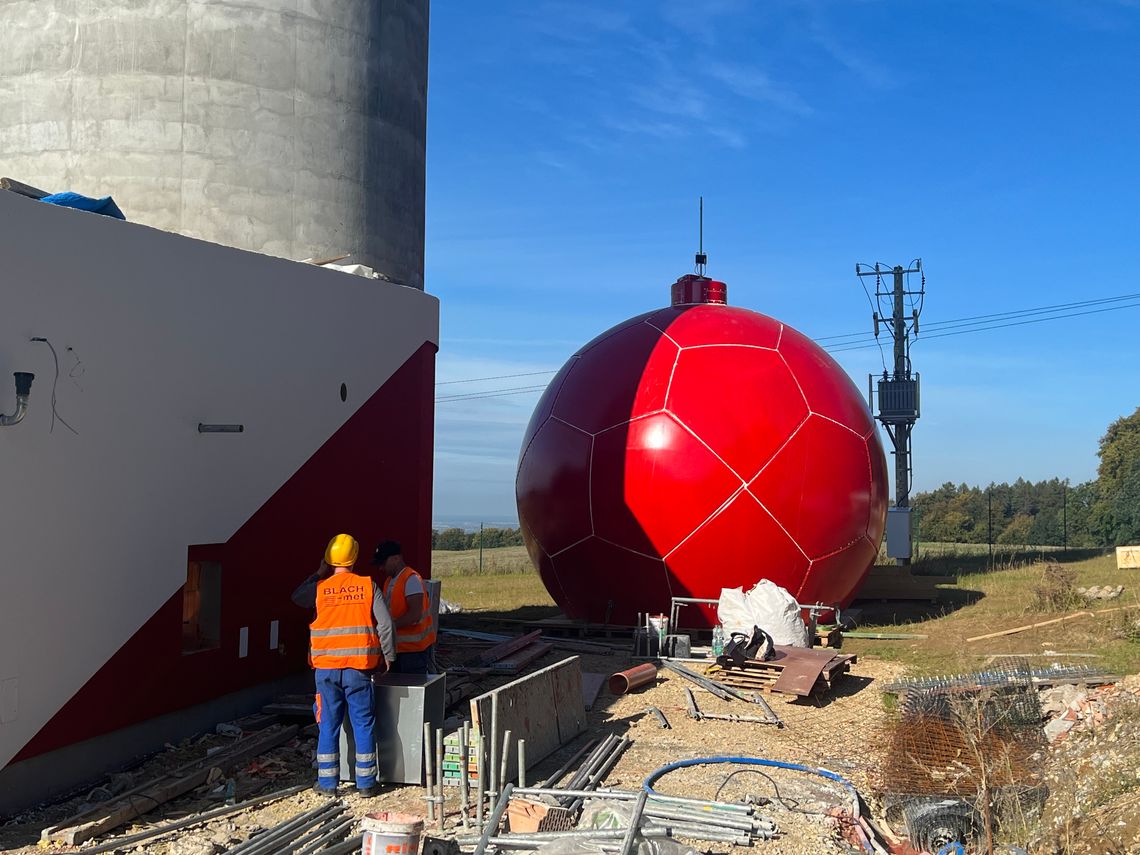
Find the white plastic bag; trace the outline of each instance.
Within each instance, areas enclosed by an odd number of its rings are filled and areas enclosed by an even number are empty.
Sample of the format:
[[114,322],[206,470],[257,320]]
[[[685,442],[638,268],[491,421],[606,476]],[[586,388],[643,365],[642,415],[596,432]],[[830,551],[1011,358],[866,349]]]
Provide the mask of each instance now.
[[760,580],[746,595],[742,588],[722,589],[718,606],[718,615],[728,637],[734,632],[743,634],[750,639],[755,625],[764,630],[772,637],[774,644],[806,648],[810,646],[807,627],[803,621],[798,603],[787,590],[768,580]]

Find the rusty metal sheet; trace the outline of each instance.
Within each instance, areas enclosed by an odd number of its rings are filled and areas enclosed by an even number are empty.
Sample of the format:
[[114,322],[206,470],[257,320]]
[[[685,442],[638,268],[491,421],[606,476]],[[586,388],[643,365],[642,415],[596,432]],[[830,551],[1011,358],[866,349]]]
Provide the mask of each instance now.
[[802,697],[809,696],[823,671],[836,656],[832,651],[819,651],[802,648],[778,646],[773,661],[783,666],[780,676],[772,686],[772,691],[792,694]]
[[772,687],[772,691],[794,694],[802,697],[810,695],[813,688],[822,671],[823,667],[822,663],[798,662],[792,662],[786,666]]

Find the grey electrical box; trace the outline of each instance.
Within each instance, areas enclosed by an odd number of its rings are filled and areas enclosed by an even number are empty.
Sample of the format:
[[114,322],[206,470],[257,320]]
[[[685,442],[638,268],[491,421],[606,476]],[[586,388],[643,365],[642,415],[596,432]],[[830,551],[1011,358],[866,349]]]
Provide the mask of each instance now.
[[886,529],[887,552],[888,558],[903,559],[908,559],[912,557],[912,540],[911,507],[890,507],[887,512]]
[[878,386],[879,420],[886,423],[905,422],[912,422],[918,419],[920,415],[919,380],[917,375],[911,379],[879,379]]
[[[422,785],[424,781],[423,727],[426,722],[431,724],[433,736],[436,729],[442,727],[445,716],[445,675],[385,674],[374,679],[374,706],[376,722],[378,781],[384,783]],[[342,781],[352,781],[355,749],[347,716],[340,740],[340,776]]]

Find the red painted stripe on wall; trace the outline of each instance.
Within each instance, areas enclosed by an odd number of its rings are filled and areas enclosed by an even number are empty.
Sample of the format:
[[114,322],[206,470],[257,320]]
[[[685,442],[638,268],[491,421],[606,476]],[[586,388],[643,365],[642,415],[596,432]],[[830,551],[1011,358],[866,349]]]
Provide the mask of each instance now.
[[[428,341],[328,439],[225,544],[188,545],[188,559],[221,563],[221,647],[189,654],[182,653],[183,590],[179,589],[22,749],[12,763],[307,668],[307,625],[311,616],[291,603],[291,591],[317,568],[329,537],[344,530],[361,540],[361,568],[370,569],[367,563],[378,540],[389,537],[402,541],[407,562],[430,577],[435,355],[437,347]],[[147,573],[147,556],[124,551],[120,559],[135,565],[139,574]],[[279,650],[269,650],[270,623],[279,620]],[[239,659],[239,637],[243,626],[248,632],[248,656]]]

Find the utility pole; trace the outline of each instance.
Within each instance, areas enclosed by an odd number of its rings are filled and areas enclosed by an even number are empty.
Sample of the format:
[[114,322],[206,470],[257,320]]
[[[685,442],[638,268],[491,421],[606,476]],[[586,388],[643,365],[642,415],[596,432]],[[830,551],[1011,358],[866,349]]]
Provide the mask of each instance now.
[[[883,426],[893,444],[895,459],[895,503],[888,513],[887,540],[888,557],[894,557],[901,566],[910,564],[912,551],[909,495],[911,480],[911,433],[920,414],[919,399],[919,375],[912,371],[910,356],[911,335],[918,336],[918,322],[925,293],[925,279],[921,259],[915,259],[911,265],[889,267],[876,263],[872,269],[856,263],[856,277],[874,277],[876,285],[873,319],[875,336],[879,336],[881,327],[885,326],[893,338],[893,372],[884,371],[878,382],[878,410],[876,418]],[[920,274],[922,284],[918,290],[909,290],[907,280],[908,274]],[[910,315],[905,311],[908,296],[912,299]],[[889,316],[882,310],[885,300],[890,308]],[[892,280],[889,286],[884,283],[884,275],[890,275]]]
[[1063,550],[1067,552],[1067,504],[1068,478],[1062,483],[1063,511]]

